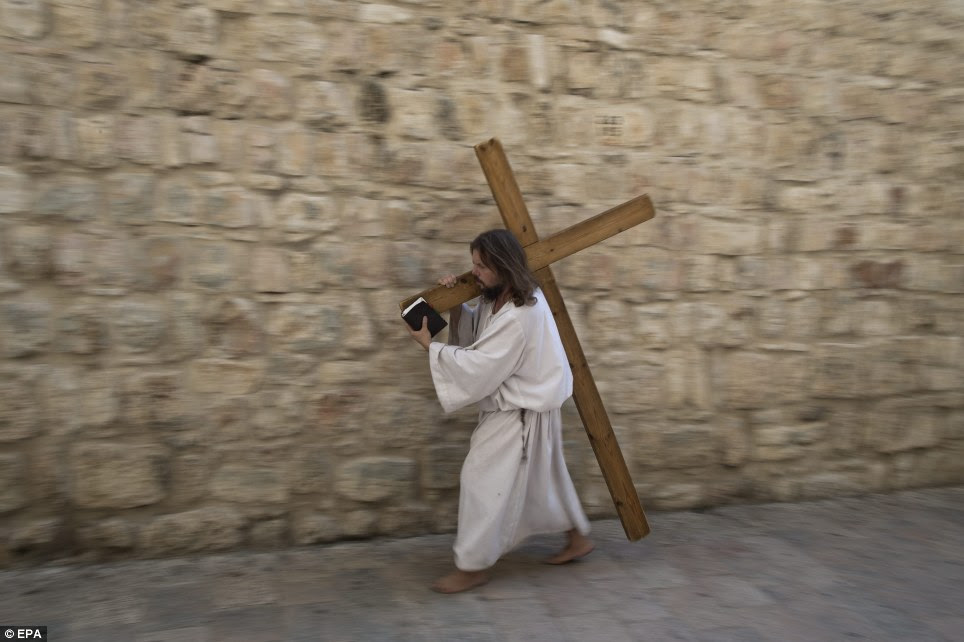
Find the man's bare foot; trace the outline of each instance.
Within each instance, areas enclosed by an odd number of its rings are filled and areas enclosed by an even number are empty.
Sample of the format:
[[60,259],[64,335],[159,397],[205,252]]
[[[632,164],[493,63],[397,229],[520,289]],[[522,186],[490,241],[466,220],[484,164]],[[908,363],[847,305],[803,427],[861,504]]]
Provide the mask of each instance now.
[[467,571],[458,570],[441,578],[434,583],[431,588],[436,592],[448,594],[462,592],[482,585],[488,582],[488,578],[484,571]]
[[594,543],[588,538],[575,530],[567,532],[569,539],[566,548],[556,555],[544,561],[545,563],[557,565],[566,563],[584,557],[594,550]]

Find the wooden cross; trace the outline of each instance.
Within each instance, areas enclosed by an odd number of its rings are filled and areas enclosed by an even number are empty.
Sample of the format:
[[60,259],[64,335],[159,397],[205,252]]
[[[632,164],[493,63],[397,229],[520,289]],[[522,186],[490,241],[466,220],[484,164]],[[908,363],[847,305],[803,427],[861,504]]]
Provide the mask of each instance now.
[[[643,195],[540,241],[537,235],[510,166],[499,141],[493,139],[475,146],[475,150],[506,227],[520,242],[526,252],[529,264],[539,282],[556,322],[573,374],[573,397],[628,539],[635,542],[651,531],[580,344],[549,266],[556,261],[595,244],[629,228],[653,218],[654,210],[648,195]],[[402,301],[399,305],[403,310],[421,295],[436,311],[444,311],[479,296],[480,292],[471,272],[459,276],[457,285],[453,288],[438,286]]]

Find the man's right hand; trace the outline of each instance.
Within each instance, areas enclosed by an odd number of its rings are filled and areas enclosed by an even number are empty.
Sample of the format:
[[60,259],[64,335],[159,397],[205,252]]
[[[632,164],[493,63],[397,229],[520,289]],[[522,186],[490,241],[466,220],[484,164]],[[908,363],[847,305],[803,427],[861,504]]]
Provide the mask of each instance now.
[[450,274],[440,278],[438,281],[438,284],[443,285],[448,288],[454,287],[457,283],[457,276]]

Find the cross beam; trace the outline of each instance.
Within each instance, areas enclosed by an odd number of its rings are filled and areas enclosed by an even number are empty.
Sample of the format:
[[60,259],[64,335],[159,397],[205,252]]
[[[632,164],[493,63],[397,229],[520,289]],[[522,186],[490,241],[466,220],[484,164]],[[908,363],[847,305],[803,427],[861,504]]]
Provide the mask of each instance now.
[[[595,244],[629,228],[653,218],[654,212],[650,199],[643,195],[575,225],[544,240],[539,240],[510,166],[499,141],[492,139],[476,146],[475,150],[506,227],[521,243],[553,314],[573,373],[573,396],[579,413],[628,539],[634,542],[648,534],[650,529],[587,362],[549,265],[558,260]],[[468,271],[459,277],[455,288],[438,286],[406,299],[399,304],[402,310],[421,295],[435,310],[446,310],[478,296],[481,292]]]

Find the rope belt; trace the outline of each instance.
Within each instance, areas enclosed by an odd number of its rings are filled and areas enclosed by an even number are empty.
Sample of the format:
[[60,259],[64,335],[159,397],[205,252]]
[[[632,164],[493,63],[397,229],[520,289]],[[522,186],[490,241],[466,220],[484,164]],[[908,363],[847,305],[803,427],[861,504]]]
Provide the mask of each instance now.
[[520,420],[522,423],[522,461],[527,461],[527,453],[528,431],[526,425],[525,418],[526,414],[526,410],[524,409],[520,409]]

